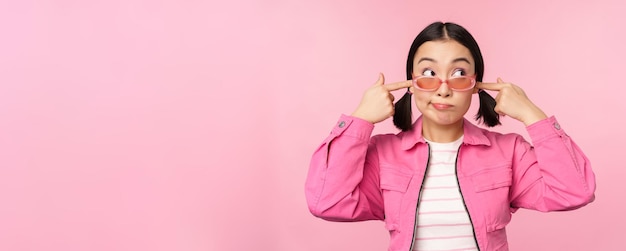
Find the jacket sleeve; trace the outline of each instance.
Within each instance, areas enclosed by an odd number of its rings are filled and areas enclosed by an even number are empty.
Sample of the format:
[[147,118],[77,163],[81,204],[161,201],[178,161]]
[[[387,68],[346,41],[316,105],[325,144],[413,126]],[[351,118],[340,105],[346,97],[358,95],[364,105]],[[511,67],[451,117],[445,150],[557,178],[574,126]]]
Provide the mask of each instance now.
[[305,185],[305,193],[308,206],[312,214],[323,219],[333,221],[358,221],[380,219],[384,219],[382,196],[380,188],[378,159],[376,149],[373,142],[370,138],[374,125],[358,118],[342,115],[339,121],[328,136],[313,154]]
[[521,136],[517,137],[513,163],[513,182],[511,192],[511,205],[513,209],[520,208],[532,209],[544,212],[572,210],[583,206],[593,201],[595,197],[595,176],[592,170],[588,159],[581,150],[563,130],[553,116],[535,123],[527,127],[531,139],[534,147],[524,140]]

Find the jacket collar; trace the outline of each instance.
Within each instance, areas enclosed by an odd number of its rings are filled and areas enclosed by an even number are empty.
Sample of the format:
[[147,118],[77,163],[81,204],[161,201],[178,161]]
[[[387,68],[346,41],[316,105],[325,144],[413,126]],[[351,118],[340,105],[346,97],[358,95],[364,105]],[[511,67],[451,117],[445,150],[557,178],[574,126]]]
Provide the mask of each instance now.
[[[463,144],[476,145],[484,145],[489,146],[490,142],[488,138],[484,135],[484,130],[471,123],[471,122],[464,118],[463,125],[464,131]],[[420,116],[413,125],[413,129],[409,131],[404,132],[400,133],[402,140],[402,149],[406,150],[410,149],[414,146],[419,143],[426,143],[425,139],[423,138],[422,131],[423,126],[422,121],[422,116]]]

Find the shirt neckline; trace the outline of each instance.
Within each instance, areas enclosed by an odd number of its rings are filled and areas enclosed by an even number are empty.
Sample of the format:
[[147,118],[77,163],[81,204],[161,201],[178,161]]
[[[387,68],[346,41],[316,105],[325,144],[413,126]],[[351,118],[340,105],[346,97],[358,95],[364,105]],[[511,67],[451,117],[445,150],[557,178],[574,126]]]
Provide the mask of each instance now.
[[460,137],[454,141],[445,143],[435,142],[424,138],[425,141],[432,146],[437,147],[458,147],[463,141],[464,136],[462,134],[461,137]]

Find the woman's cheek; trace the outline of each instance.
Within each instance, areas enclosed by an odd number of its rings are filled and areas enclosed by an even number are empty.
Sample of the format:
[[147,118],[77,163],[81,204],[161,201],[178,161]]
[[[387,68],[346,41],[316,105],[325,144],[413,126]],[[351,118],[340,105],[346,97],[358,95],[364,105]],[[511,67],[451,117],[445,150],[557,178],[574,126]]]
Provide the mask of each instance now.
[[414,101],[419,111],[423,113],[424,109],[426,109],[427,106],[429,102],[429,95],[425,95],[425,93],[423,92],[416,92],[418,93],[414,93]]

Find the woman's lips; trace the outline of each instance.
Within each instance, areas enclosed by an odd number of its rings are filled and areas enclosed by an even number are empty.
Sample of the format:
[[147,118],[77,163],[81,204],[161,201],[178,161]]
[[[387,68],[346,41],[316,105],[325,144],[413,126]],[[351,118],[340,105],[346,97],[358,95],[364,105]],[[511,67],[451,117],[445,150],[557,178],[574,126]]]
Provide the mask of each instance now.
[[454,106],[447,104],[436,103],[432,103],[432,105],[435,109],[439,110],[443,110],[448,109]]

